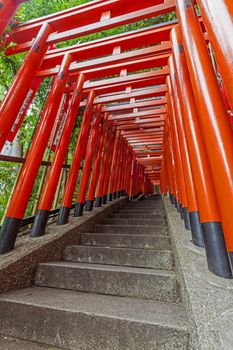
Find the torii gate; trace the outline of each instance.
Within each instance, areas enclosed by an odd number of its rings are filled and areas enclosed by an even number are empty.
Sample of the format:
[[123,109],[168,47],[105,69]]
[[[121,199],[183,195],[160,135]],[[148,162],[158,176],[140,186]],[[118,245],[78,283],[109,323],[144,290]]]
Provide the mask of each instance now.
[[[68,220],[81,163],[85,159],[79,191],[76,199],[75,216],[82,216],[85,203],[87,210],[92,210],[94,203],[98,206],[126,193],[132,198],[139,193],[153,193],[155,184],[160,184],[162,194],[169,192],[172,202],[181,213],[187,229],[191,229],[194,244],[205,247],[209,269],[218,275],[230,278],[232,274],[229,257],[233,252],[233,183],[232,130],[228,115],[233,104],[232,86],[233,78],[233,23],[233,5],[230,0],[149,0],[132,2],[127,0],[94,0],[83,5],[21,24],[12,30],[11,37],[16,45],[7,49],[7,55],[29,51],[27,56],[1,106],[0,113],[0,147],[2,148],[17,117],[22,116],[22,107],[35,96],[28,96],[31,87],[35,80],[40,82],[47,77],[53,77],[53,83],[36,132],[9,206],[0,236],[0,252],[5,253],[13,249],[14,245],[30,196],[58,111],[66,115],[47,180],[43,188],[35,221],[31,233],[32,237],[44,234],[51,209],[53,200],[79,107],[84,107],[85,111],[61,205],[58,224],[66,224]],[[52,47],[57,43],[174,11],[175,9],[179,20],[64,48]],[[219,87],[208,48],[211,43],[222,83]],[[9,20],[17,8],[12,3],[7,14]],[[196,15],[195,4],[199,5],[201,16]]]

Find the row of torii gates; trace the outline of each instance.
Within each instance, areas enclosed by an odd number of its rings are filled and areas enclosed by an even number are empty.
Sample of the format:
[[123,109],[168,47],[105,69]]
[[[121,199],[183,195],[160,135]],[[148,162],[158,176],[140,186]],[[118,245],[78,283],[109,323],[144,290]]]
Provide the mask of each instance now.
[[[6,56],[29,51],[1,105],[0,114],[0,149],[18,127],[27,111],[41,82],[48,77],[54,78],[26,159],[9,205],[0,235],[0,250],[2,254],[12,250],[56,119],[60,118],[59,136],[51,166],[41,194],[37,213],[31,233],[32,237],[41,236],[45,230],[79,108],[85,106],[85,110],[59,212],[58,224],[64,224],[68,222],[81,162],[85,160],[74,212],[74,216],[82,216],[85,203],[87,210],[92,210],[94,203],[98,206],[127,193],[131,198],[140,193],[154,193],[154,185],[160,185],[163,195],[169,192],[171,201],[181,213],[187,229],[191,229],[194,244],[205,248],[209,268],[213,273],[226,278],[232,278],[231,260],[233,253],[233,135],[230,117],[233,105],[233,0],[146,0],[142,1],[122,0],[95,0],[61,12],[32,20],[12,28],[10,36],[14,44],[6,50]],[[171,12],[175,10],[179,20],[62,48],[55,48],[57,43]],[[0,0],[0,34],[2,34],[21,1],[11,0]]]

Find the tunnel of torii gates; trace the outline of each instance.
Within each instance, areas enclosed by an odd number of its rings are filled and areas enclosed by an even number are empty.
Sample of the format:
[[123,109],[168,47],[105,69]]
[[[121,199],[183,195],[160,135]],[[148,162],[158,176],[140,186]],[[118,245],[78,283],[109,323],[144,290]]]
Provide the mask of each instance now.
[[[82,173],[73,216],[82,216],[84,211],[126,195],[131,199],[141,193],[148,195],[154,193],[155,185],[160,186],[162,195],[168,195],[184,221],[185,228],[191,231],[193,244],[205,249],[209,270],[222,277],[232,278],[233,243],[233,136],[232,125],[233,87],[233,0],[145,0],[141,1],[123,0],[95,0],[73,8],[13,26],[10,33],[12,44],[6,50],[6,56],[27,52],[26,57],[1,105],[0,112],[0,148],[15,136],[42,81],[51,76],[52,83],[28,152],[9,203],[0,233],[0,253],[5,254],[13,249],[44,154],[53,134],[54,156],[42,189],[34,223],[31,230],[31,237],[44,235],[69,144],[80,106],[85,109],[59,211],[57,224],[62,225],[68,222],[80,168],[83,163]],[[57,43],[168,13],[176,10],[177,20],[121,34],[57,49]],[[1,36],[22,1],[10,0],[0,0],[0,34]]]

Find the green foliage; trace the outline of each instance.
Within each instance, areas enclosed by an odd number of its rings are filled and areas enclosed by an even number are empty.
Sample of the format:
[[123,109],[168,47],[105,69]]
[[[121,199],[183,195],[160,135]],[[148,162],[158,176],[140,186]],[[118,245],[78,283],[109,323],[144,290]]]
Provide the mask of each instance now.
[[0,171],[0,180],[1,178],[0,185],[0,217],[2,217],[7,206],[8,200],[12,189],[16,180],[19,169],[19,166],[16,166],[15,163],[3,162],[1,162]]
[[69,8],[87,3],[90,0],[35,0],[31,0],[28,2],[26,2],[22,4],[16,15],[17,19],[19,19],[21,23],[22,22],[30,20],[36,18],[44,16],[57,12],[68,9]]

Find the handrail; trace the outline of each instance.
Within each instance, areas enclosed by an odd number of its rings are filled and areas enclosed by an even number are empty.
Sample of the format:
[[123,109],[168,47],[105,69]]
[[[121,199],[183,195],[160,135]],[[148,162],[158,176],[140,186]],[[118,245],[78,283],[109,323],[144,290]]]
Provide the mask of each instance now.
[[[26,158],[18,157],[8,156],[4,155],[0,155],[0,161],[16,163],[24,164],[26,160]],[[41,166],[51,166],[52,162],[46,161],[42,161],[41,164]],[[64,163],[63,168],[65,168],[69,169],[71,165],[65,164]]]

